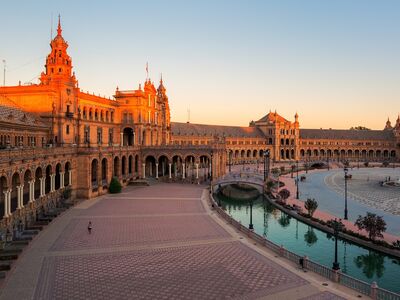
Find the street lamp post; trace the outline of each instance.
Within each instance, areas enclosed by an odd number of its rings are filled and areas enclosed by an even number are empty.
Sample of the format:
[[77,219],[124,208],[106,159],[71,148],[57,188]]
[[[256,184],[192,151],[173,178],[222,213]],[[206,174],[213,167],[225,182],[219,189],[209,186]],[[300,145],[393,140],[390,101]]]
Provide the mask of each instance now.
[[347,199],[347,186],[348,172],[348,168],[346,167],[344,168],[345,180],[345,201],[344,218],[346,220],[348,220],[348,216]]
[[297,168],[296,172],[297,170],[296,179],[296,185],[297,189],[296,190],[296,199],[299,199],[299,170],[298,163],[299,163],[297,159],[296,162],[296,170]]
[[249,228],[250,230],[254,230],[253,222],[252,217],[252,212],[253,200],[251,200],[249,201],[250,209],[250,219]]
[[264,180],[265,182],[268,177],[269,175],[269,165],[270,153],[269,149],[266,149],[263,154],[264,154]]
[[327,156],[327,164],[328,172],[330,169],[329,160],[329,156]]
[[336,218],[332,222],[332,227],[334,232],[335,246],[335,256],[333,264],[333,270],[339,270],[340,268],[338,260],[338,248],[337,244],[338,236],[339,232],[342,231],[343,227],[343,224],[340,219],[338,222]]

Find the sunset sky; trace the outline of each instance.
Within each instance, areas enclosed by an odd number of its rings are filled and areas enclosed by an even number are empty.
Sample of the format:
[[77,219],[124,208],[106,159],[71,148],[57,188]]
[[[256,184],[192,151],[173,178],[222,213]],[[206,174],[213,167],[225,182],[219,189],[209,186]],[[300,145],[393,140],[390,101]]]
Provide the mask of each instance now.
[[136,89],[146,76],[145,67],[148,60],[151,79],[157,84],[162,73],[169,97],[173,121],[186,121],[189,108],[191,123],[247,125],[249,121],[259,119],[272,109],[292,121],[297,110],[301,128],[348,128],[359,125],[382,130],[388,117],[394,122],[400,110],[400,1],[369,1],[365,0],[307,1],[232,1],[56,1],[8,1],[1,4],[0,59],[7,61],[6,85],[17,85],[19,81],[36,83],[49,51],[51,20],[53,14],[53,36],[56,32],[57,14],[61,14],[64,39],[68,41],[75,71],[81,88],[97,94],[112,96],[117,85],[121,89]]

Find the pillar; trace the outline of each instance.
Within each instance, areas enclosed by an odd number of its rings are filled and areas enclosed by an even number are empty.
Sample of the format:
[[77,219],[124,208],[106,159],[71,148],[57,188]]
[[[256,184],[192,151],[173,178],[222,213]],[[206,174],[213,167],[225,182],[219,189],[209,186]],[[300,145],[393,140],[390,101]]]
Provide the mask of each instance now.
[[72,170],[67,171],[69,172],[69,185],[68,183],[69,186],[72,185]]
[[196,179],[200,178],[199,177],[199,164],[198,163],[194,164],[196,165]]
[[60,188],[64,188],[64,172],[61,172],[60,175]]
[[123,146],[123,132],[121,132],[120,135],[120,146]]
[[142,170],[143,175],[142,176],[144,180],[145,177],[145,168],[146,166],[144,162],[142,165],[143,172]]
[[50,192],[53,192],[54,190],[54,178],[55,180],[54,174],[51,174],[50,177]]
[[171,171],[172,167],[172,165],[173,164],[169,163],[169,179],[173,178],[172,177],[172,173],[171,175],[172,171],[171,173],[172,169]]
[[183,163],[182,166],[182,179],[185,179],[185,163]]
[[31,180],[30,182],[29,180],[29,203],[31,203],[35,200],[34,197],[34,186],[35,180]]
[[8,204],[9,190],[5,190],[7,191],[3,191],[4,197],[4,218],[7,218],[9,214],[8,213],[9,209],[8,211]]
[[22,204],[23,194],[21,198],[21,194],[23,193],[23,185],[20,185],[16,187],[17,189],[17,209],[21,209],[23,207]]
[[159,169],[158,170],[159,164],[158,163],[154,164],[156,165],[156,172],[155,176],[156,174],[156,179],[158,179],[158,175]]
[[7,206],[8,212],[8,216],[12,215],[11,214],[11,194],[12,190],[10,188],[8,191]]
[[40,183],[40,197],[44,196],[45,188],[45,177],[41,177],[40,179],[39,177]]

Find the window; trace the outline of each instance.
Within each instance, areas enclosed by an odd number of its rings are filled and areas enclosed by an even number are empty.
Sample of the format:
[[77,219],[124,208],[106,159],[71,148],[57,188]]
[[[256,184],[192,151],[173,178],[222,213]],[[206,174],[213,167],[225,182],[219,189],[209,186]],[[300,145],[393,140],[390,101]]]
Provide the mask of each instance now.
[[90,126],[85,126],[84,131],[84,143],[85,143],[89,144],[90,142]]
[[98,127],[97,130],[97,142],[98,144],[102,144],[102,127]]
[[59,69],[59,73],[61,73],[62,69],[60,67]]
[[67,113],[71,112],[70,111],[70,105],[67,105]]
[[113,129],[111,128],[109,128],[109,131],[108,142],[110,146],[113,145]]
[[70,132],[70,126],[68,125],[66,125],[66,134],[69,134]]

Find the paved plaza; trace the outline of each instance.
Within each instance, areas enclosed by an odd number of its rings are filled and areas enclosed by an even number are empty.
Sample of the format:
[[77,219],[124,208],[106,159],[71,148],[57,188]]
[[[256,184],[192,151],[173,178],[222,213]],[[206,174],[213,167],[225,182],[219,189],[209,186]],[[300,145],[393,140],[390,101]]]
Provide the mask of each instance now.
[[[355,168],[348,171],[353,176],[348,181],[348,204],[349,220],[354,222],[359,215],[365,215],[367,211],[374,213],[383,217],[387,224],[387,233],[396,236],[400,236],[400,188],[396,187],[389,187],[381,186],[380,182],[385,180],[386,176],[396,181],[400,176],[400,168]],[[318,209],[338,217],[342,217],[344,209],[344,173],[342,169],[335,169],[328,171],[316,171],[305,174],[307,179],[299,185],[300,195],[300,199],[315,198],[319,205]],[[294,179],[290,179],[290,174],[284,177],[286,184],[292,188],[293,193],[295,193]]]
[[[228,299],[350,299],[358,294],[349,291],[330,282],[328,286],[322,286],[323,280],[313,273],[305,273],[292,264],[257,246],[224,223],[207,205],[208,194],[204,186],[160,183],[149,187],[127,187],[121,194],[104,196],[91,200],[86,200],[56,219],[30,244],[2,284],[0,299]],[[90,220],[93,225],[92,234],[87,233],[87,225]]]

